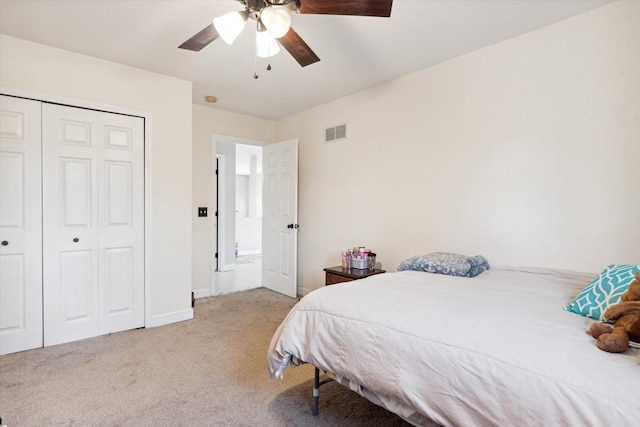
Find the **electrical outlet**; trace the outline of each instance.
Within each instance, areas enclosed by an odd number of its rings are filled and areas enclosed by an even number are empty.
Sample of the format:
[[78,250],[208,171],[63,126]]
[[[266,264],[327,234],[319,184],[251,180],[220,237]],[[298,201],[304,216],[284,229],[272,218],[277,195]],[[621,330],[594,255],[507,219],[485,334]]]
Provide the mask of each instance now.
[[207,207],[199,207],[198,210],[198,217],[207,217]]

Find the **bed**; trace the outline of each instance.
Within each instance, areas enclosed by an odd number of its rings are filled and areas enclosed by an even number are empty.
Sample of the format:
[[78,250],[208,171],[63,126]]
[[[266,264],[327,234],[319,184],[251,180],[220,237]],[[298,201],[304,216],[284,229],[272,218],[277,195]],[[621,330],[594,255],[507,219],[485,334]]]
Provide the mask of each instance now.
[[477,425],[562,426],[638,426],[640,422],[640,348],[631,348],[626,353],[610,354],[598,349],[586,331],[595,320],[566,311],[565,307],[592,280],[594,275],[569,271],[535,268],[494,267],[473,278],[460,277],[409,270],[377,275],[365,279],[323,287],[304,296],[287,316],[274,334],[267,355],[269,373],[272,378],[282,377],[287,367],[308,363],[331,374],[338,382],[416,425],[473,426]]

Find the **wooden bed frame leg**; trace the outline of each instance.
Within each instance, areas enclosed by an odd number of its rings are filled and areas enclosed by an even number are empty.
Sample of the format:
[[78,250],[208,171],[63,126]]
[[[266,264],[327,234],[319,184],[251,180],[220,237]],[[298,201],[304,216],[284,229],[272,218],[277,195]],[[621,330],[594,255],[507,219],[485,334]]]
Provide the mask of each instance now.
[[316,366],[315,368],[314,377],[313,400],[313,415],[316,416],[318,415],[319,407],[319,394],[320,390],[319,389],[320,385],[319,376],[319,370]]

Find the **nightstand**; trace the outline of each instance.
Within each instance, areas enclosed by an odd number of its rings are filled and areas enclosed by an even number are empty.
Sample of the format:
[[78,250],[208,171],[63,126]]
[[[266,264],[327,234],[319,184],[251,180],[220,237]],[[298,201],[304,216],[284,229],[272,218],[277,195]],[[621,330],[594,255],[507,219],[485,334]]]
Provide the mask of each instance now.
[[358,269],[347,269],[340,266],[324,268],[326,275],[325,285],[329,285],[366,278],[367,277],[378,274],[385,273],[387,270],[377,269],[373,270],[365,269],[364,270]]

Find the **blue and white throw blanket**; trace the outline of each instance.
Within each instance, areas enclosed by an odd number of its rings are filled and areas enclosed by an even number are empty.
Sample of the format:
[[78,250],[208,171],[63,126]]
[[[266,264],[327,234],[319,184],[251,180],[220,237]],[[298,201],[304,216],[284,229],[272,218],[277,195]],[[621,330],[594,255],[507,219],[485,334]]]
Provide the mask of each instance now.
[[424,255],[412,257],[404,261],[397,267],[397,271],[412,270],[463,277],[472,277],[476,276],[490,268],[488,260],[483,256],[479,255],[471,257],[455,253],[441,252],[435,252]]

